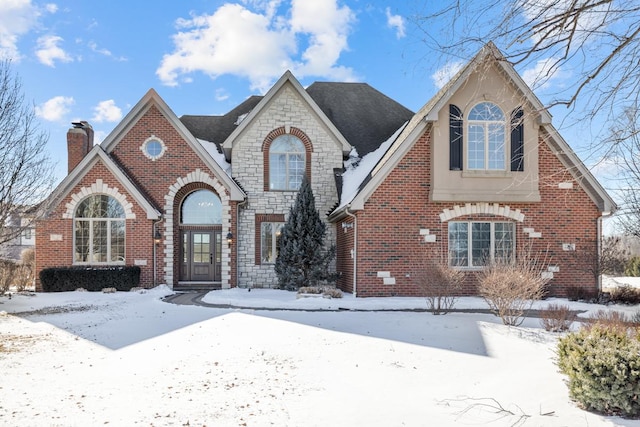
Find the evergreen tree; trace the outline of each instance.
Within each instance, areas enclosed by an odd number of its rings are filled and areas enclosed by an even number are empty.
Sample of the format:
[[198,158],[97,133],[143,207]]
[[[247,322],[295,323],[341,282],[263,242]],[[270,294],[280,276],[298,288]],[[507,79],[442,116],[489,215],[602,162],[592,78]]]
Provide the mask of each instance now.
[[335,282],[336,275],[329,271],[329,265],[335,254],[335,246],[325,250],[324,243],[326,227],[315,207],[315,199],[309,181],[304,177],[295,202],[290,211],[288,219],[283,228],[280,238],[279,252],[275,265],[275,271],[278,277],[278,284],[281,289],[296,290],[303,286],[316,286],[325,283]]

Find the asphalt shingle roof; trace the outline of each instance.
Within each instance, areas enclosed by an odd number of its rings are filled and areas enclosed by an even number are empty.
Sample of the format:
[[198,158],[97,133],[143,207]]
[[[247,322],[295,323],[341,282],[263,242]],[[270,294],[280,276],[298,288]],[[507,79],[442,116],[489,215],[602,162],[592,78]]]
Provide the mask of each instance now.
[[[349,83],[317,82],[305,89],[309,95],[350,144],[355,147],[361,157],[377,148],[380,144],[386,140],[404,123],[411,119],[413,112],[365,83]],[[219,147],[234,130],[239,117],[250,112],[261,100],[262,96],[252,96],[225,115],[219,116],[185,115],[179,119],[195,137],[216,143]]]

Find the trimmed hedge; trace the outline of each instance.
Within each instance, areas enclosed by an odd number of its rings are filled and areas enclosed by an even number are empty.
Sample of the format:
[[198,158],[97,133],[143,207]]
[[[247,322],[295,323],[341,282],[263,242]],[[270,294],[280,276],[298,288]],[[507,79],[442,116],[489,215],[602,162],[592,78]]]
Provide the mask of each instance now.
[[89,291],[100,291],[104,288],[114,287],[119,291],[129,291],[130,289],[138,286],[140,281],[140,266],[112,266],[108,267],[76,266],[74,267],[60,267],[48,268],[41,270],[39,275],[42,288],[44,292],[56,292],[73,291],[79,288],[83,288]]
[[561,371],[568,376],[568,384],[570,396],[586,409],[610,415],[618,415],[634,418],[640,418],[640,337],[637,330],[600,324],[595,325],[570,334],[558,341],[558,365]]

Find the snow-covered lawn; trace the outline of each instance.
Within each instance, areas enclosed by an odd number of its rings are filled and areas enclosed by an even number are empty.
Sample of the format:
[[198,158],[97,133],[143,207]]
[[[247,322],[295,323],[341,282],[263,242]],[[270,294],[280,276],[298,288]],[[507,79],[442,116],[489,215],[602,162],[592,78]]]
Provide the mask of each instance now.
[[[228,290],[211,292],[205,299],[208,303],[240,305],[254,309],[226,309],[168,304],[160,299],[172,291],[163,286],[149,291],[113,294],[74,292],[0,297],[0,371],[0,425],[15,426],[243,426],[449,426],[453,425],[530,426],[640,426],[640,421],[605,417],[580,410],[568,398],[567,389],[553,359],[557,335],[541,330],[538,319],[527,319],[522,328],[504,327],[494,315],[453,313],[442,316],[406,311],[353,311],[425,308],[425,300],[408,298],[356,299],[348,295],[335,301],[320,298],[296,299],[294,293],[272,290]],[[553,300],[537,303],[542,308],[550,302],[568,304],[579,310],[619,309],[635,313],[640,307],[609,307]],[[482,299],[462,298],[455,308],[487,308]],[[258,308],[327,308],[334,311],[262,310]]]

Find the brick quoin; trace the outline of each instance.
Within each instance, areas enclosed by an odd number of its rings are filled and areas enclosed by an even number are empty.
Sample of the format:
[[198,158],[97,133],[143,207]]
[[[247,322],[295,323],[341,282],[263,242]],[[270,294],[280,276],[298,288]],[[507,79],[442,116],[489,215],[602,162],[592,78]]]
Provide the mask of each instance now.
[[[431,182],[431,133],[427,130],[367,201],[364,210],[356,211],[358,232],[357,285],[357,297],[389,296],[421,296],[415,280],[426,258],[446,263],[448,247],[448,222],[441,222],[439,215],[446,209],[452,209],[454,205],[464,206],[464,202],[434,202],[430,200]],[[539,145],[540,203],[500,203],[514,210],[519,209],[525,216],[524,222],[516,222],[516,242],[519,250],[528,244],[532,253],[545,253],[549,265],[560,267],[547,287],[549,295],[563,297],[576,287],[592,294],[597,291],[597,282],[593,275],[576,261],[576,252],[564,251],[561,244],[571,243],[586,250],[596,250],[599,210],[584,190],[576,182],[571,189],[560,189],[558,183],[574,180],[544,141],[540,138]],[[340,289],[353,293],[353,260],[351,256],[353,245],[353,228],[343,228],[343,224],[352,224],[353,219],[347,218],[337,225],[338,269],[342,273],[339,283]],[[469,271],[460,295],[477,295],[477,272]],[[456,217],[455,220],[515,221],[501,216],[483,214]],[[420,229],[427,229],[436,236],[436,242],[425,242]],[[385,284],[378,272],[388,272],[396,284]],[[542,238],[530,238],[524,231],[526,227],[542,233]]]

